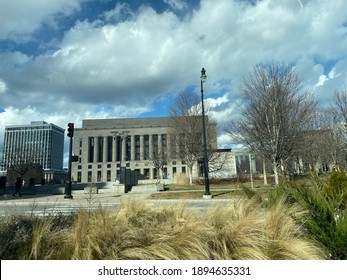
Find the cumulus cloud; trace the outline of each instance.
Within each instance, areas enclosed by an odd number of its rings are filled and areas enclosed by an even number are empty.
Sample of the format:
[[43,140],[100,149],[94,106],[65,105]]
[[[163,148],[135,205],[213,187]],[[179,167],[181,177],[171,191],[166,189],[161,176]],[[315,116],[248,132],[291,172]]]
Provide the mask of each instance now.
[[[85,118],[137,116],[154,110],[153,103],[166,94],[174,94],[192,86],[198,87],[201,67],[206,67],[207,75],[205,96],[211,102],[217,121],[223,121],[236,112],[233,108],[239,94],[239,87],[243,77],[255,64],[272,60],[292,62],[303,79],[303,85],[312,90],[323,100],[327,101],[335,89],[347,84],[347,62],[345,58],[347,43],[347,15],[347,2],[342,0],[331,1],[289,0],[280,1],[203,0],[183,18],[176,14],[176,10],[188,9],[186,0],[164,0],[172,8],[163,12],[156,11],[155,7],[145,6],[135,10],[130,4],[118,4],[92,19],[81,18],[73,23],[62,35],[51,42],[53,48],[36,55],[26,54],[19,49],[15,51],[1,51],[0,56],[0,81],[1,107],[5,109],[0,118],[8,124],[23,119],[12,117],[18,114],[27,116],[23,120],[42,118],[55,120],[63,124],[73,117],[77,120]],[[41,0],[29,1],[21,0],[7,1],[1,0],[0,19],[0,39],[12,40],[17,43],[28,37],[32,40],[40,40],[36,32],[41,25],[50,21],[59,28],[56,18],[76,16],[82,5],[87,5],[94,1],[78,0],[47,1]],[[335,64],[329,66],[315,60],[318,55]]]
[[7,89],[7,87],[5,83],[6,82],[3,82],[0,78],[0,94],[5,93]]
[[181,10],[186,9],[188,6],[185,1],[179,0],[162,0],[172,8],[174,9]]
[[1,9],[0,10],[0,39],[23,40],[24,38],[28,40],[31,39],[31,34],[42,25],[43,22],[48,21],[53,24],[54,22],[54,17],[60,15],[65,16],[70,15],[80,8],[80,3],[85,0],[61,0],[57,1],[35,0],[30,1],[24,0],[13,0],[9,1],[5,0],[0,0]]

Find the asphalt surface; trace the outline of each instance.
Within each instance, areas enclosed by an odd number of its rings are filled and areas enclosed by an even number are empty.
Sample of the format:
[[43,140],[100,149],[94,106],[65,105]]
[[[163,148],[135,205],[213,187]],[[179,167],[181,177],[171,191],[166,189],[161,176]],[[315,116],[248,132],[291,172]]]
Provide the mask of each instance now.
[[184,199],[180,200],[168,199],[163,200],[157,199],[148,199],[152,192],[138,193],[129,193],[121,195],[117,195],[112,193],[85,194],[84,191],[76,191],[72,193],[73,198],[64,198],[65,194],[53,195],[49,194],[23,195],[20,197],[14,197],[10,195],[0,197],[0,216],[11,214],[48,215],[56,213],[70,213],[83,208],[88,209],[96,208],[101,206],[115,210],[119,207],[124,200],[131,199],[143,200],[151,206],[161,206],[179,204],[184,204],[189,208],[195,208],[203,211],[212,206],[223,204],[223,205],[231,203],[231,200],[225,199]]

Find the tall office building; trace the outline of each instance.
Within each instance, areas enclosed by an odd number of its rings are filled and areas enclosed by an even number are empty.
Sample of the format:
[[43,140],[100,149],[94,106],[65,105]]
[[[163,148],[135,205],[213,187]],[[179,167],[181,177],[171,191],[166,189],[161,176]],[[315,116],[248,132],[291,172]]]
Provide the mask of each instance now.
[[13,125],[5,127],[5,131],[3,151],[2,169],[5,171],[12,165],[20,163],[36,163],[41,165],[44,170],[63,170],[64,136],[64,129],[53,124],[42,121],[34,121],[29,125]]
[[[161,178],[160,172],[154,167],[152,155],[160,153],[161,150],[173,155],[176,148],[173,139],[174,135],[170,134],[169,117],[162,117],[160,118],[140,118],[118,119],[99,119],[83,120],[82,124],[82,128],[75,128],[74,133],[74,138],[73,153],[79,156],[79,162],[74,162],[72,166],[72,176],[73,180],[82,183],[115,181],[119,174],[120,166],[129,168],[127,169],[135,170],[142,174],[149,179]],[[173,178],[174,174],[179,173],[188,173],[187,165],[180,158],[170,158],[165,165],[163,172],[168,178]],[[213,138],[217,139],[216,129],[215,124],[209,123],[214,129],[215,134]],[[199,172],[198,162],[194,171]],[[217,147],[217,141],[214,141],[215,148]]]

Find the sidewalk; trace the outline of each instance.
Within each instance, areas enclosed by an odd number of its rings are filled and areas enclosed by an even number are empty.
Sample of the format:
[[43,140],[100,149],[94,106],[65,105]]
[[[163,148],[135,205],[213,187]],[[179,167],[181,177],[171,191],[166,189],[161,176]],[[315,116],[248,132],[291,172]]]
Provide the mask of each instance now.
[[73,199],[64,198],[64,194],[55,195],[49,194],[44,195],[40,194],[32,195],[24,195],[21,197],[13,197],[12,195],[7,197],[0,196],[0,216],[16,213],[35,215],[47,215],[59,213],[71,213],[79,209],[88,208],[86,209],[104,207],[114,210],[119,208],[126,200],[138,200],[143,201],[152,207],[174,207],[178,205],[184,205],[189,208],[200,211],[205,211],[210,207],[222,205],[228,205],[234,201],[230,199],[149,199],[151,192],[147,193],[128,193],[120,195],[111,193],[85,194],[84,191],[72,191]]
[[55,195],[49,194],[22,195],[21,197],[9,195],[3,196],[3,194],[0,198],[0,206],[6,204],[12,203],[15,204],[46,203],[59,203],[82,204],[92,200],[95,203],[112,203],[119,202],[123,198],[127,198],[146,199],[151,193],[137,193],[132,194],[130,193],[119,195],[111,193],[85,194],[84,191],[73,191],[72,194],[73,198],[64,198],[65,194],[59,194]]

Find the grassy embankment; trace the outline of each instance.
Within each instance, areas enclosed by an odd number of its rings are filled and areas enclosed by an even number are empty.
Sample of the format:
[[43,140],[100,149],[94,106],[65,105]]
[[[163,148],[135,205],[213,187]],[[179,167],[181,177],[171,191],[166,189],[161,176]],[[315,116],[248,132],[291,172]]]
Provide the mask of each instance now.
[[148,260],[161,259],[169,260],[182,259],[236,259],[240,260],[251,259],[259,260],[274,259],[302,260],[307,259],[347,259],[347,236],[346,205],[347,176],[336,181],[325,182],[316,178],[312,179],[309,186],[285,181],[280,187],[267,193],[247,192],[249,199],[245,196],[226,206],[212,207],[205,212],[189,209],[182,205],[153,207],[143,201],[125,200],[117,211],[110,211],[101,207],[96,210],[82,210],[67,216],[62,214],[46,217],[15,215],[9,215],[0,219],[0,259],[134,259],[144,259]]

